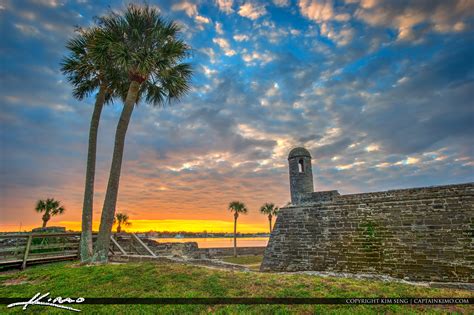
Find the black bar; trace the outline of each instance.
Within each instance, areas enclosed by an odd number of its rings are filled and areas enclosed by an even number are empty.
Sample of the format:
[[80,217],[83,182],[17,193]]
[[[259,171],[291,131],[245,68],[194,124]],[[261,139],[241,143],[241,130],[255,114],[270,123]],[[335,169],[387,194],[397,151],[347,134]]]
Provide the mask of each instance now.
[[[228,298],[224,297],[220,298],[86,298],[82,303],[65,303],[61,305],[69,306],[85,304],[101,304],[105,305],[116,304],[157,304],[176,305],[180,304],[197,305],[222,305],[243,304],[248,305],[271,304],[322,304],[369,305],[369,304],[378,305],[388,304],[409,305],[417,304],[422,305],[443,305],[466,304],[474,304],[474,298],[380,298]],[[0,298],[0,304],[8,305],[12,303],[29,301],[31,297],[27,298]]]

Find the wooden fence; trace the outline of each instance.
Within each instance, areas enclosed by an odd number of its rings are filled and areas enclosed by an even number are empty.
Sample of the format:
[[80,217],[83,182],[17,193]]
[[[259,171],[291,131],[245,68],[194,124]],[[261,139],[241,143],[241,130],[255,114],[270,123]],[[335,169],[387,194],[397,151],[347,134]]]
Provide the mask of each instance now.
[[[24,270],[27,265],[31,265],[52,262],[67,260],[74,260],[79,258],[80,233],[68,232],[63,233],[34,233],[12,234],[0,234],[0,268],[5,267],[19,267]],[[111,236],[110,255],[125,255],[134,254],[152,256],[156,255],[139,237],[132,233],[121,233],[112,235]],[[98,234],[93,233],[94,242]]]
[[0,234],[0,267],[9,267],[18,266],[25,270],[27,265],[56,261],[77,259],[79,256],[79,251],[80,233],[31,233],[27,234]]

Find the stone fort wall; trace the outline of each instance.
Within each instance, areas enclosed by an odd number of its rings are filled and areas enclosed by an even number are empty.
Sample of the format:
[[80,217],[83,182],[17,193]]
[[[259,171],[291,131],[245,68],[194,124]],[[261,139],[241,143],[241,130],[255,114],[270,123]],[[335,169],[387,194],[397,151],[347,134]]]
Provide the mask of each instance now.
[[311,199],[300,205],[291,206],[281,209],[264,255],[264,259],[261,267],[261,271],[301,271],[305,270],[384,274],[411,280],[461,282],[474,282],[474,183],[434,187],[408,189],[349,195],[340,195],[336,192],[313,193]]

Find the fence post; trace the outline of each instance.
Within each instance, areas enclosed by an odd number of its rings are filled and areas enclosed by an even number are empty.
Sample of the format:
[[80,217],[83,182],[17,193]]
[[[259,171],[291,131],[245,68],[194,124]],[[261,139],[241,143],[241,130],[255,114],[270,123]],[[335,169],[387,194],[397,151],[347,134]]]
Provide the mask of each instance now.
[[23,261],[21,268],[23,271],[26,267],[26,265],[29,252],[32,240],[32,235],[30,234],[28,238],[27,243],[26,245],[24,254]]

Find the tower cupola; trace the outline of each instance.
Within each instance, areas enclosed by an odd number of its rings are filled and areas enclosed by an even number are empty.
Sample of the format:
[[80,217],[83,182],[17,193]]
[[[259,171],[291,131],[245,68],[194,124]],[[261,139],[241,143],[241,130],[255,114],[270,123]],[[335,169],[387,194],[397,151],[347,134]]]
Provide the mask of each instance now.
[[311,155],[309,151],[302,147],[298,147],[291,150],[288,157],[289,167],[290,190],[291,196],[291,204],[296,205],[302,203],[304,195],[314,192],[313,183],[313,178],[311,162]]

